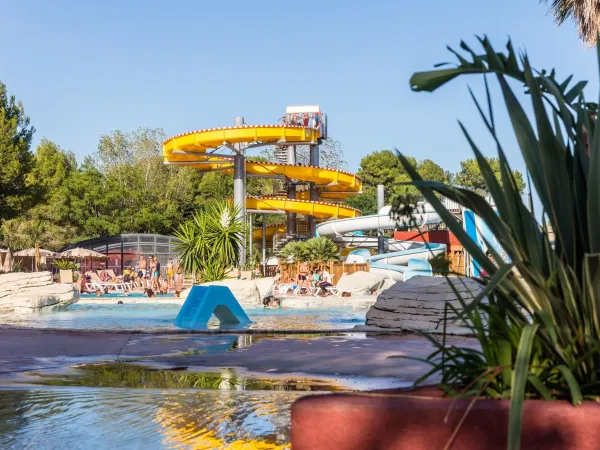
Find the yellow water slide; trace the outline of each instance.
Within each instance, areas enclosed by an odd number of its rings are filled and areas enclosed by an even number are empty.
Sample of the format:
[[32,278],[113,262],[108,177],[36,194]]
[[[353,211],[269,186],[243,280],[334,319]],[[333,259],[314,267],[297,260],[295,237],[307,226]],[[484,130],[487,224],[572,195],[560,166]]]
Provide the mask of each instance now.
[[[244,125],[238,126],[200,130],[178,135],[166,140],[163,145],[164,163],[192,167],[200,171],[215,171],[234,172],[234,156],[217,153],[218,149],[226,148],[235,151],[240,148],[239,144],[247,148],[269,145],[317,145],[321,137],[318,129],[300,126],[280,125]],[[246,197],[246,205],[248,209],[268,212],[277,211],[307,215],[322,219],[336,218],[340,219],[360,216],[360,211],[346,205],[329,202],[326,200],[340,199],[359,194],[362,189],[362,182],[359,177],[348,172],[326,168],[246,160],[246,173],[253,176],[276,177],[312,182],[318,188],[319,201],[309,201],[309,192],[298,192],[295,199],[280,196],[258,197]],[[274,233],[285,232],[285,225],[267,226],[267,238],[272,237]],[[256,230],[255,237],[259,237],[262,230]]]

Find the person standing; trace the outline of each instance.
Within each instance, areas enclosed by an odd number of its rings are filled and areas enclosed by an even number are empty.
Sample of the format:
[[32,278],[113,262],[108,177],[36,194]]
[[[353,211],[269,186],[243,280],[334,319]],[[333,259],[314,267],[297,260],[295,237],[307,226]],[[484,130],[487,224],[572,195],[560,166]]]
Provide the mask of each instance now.
[[175,279],[176,289],[183,289],[184,279],[184,273],[183,268],[179,259],[178,259],[176,260],[175,261]]
[[308,279],[309,271],[309,266],[307,262],[303,262],[299,265],[297,278],[298,292],[299,295],[303,295],[302,290],[304,286],[306,292],[304,295],[308,295],[310,291],[309,288],[309,283]]
[[140,259],[138,265],[138,283],[140,287],[142,289],[147,287],[146,282],[147,262],[144,256],[140,254]]
[[168,289],[172,288],[174,284],[174,268],[173,259],[169,259],[167,265],[166,264],[167,285]]
[[156,265],[157,261],[153,255],[150,256],[149,269],[149,279],[150,277],[149,285],[149,289],[151,289],[157,291],[159,290],[158,282],[158,278],[156,274],[157,270],[157,266]]

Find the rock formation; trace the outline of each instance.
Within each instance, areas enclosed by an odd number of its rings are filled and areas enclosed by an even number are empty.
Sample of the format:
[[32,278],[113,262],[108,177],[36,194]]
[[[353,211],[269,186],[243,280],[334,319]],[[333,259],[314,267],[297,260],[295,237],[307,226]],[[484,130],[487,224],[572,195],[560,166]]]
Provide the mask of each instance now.
[[[475,279],[463,278],[423,277],[419,276],[410,279],[405,282],[398,282],[380,294],[376,302],[368,312],[366,326],[370,328],[391,329],[415,331],[424,331],[432,333],[443,333],[446,303],[460,309],[460,303],[456,296],[450,283],[456,288],[462,299],[468,303],[481,291],[481,286]],[[446,313],[446,332],[450,334],[470,334],[470,330],[461,323],[457,322],[450,309]]]
[[[198,284],[201,286],[218,285],[228,287],[238,302],[242,305],[260,305],[263,298],[270,293],[274,283],[274,278],[260,278],[255,280],[233,279],[227,279],[219,281]],[[181,298],[186,299],[190,289],[185,289],[180,295]]]
[[79,300],[79,295],[74,284],[61,284],[53,283],[51,272],[34,272],[30,273],[10,273],[0,275],[0,313],[8,313],[12,312],[21,313],[27,313],[35,311],[44,311],[64,308],[69,305]]
[[369,272],[359,271],[349,275],[343,275],[338,282],[336,286],[340,295],[345,292],[349,293],[353,296],[370,295],[372,291],[378,290],[382,286],[384,279],[379,276]]

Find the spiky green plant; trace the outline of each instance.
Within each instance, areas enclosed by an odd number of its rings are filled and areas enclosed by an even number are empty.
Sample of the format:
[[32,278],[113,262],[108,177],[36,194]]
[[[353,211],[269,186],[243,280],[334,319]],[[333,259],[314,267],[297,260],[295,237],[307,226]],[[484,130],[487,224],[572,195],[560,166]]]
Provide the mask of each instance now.
[[287,263],[291,263],[303,261],[307,261],[308,253],[305,243],[300,241],[291,241],[284,246],[281,252],[281,259]]
[[[541,225],[523,201],[498,136],[487,79],[485,84],[487,104],[485,111],[471,92],[477,108],[496,145],[502,172],[502,184],[497,181],[482,153],[462,124],[461,128],[476,158],[497,211],[482,197],[468,190],[423,180],[402,154],[398,155],[414,183],[471,255],[489,275],[483,290],[470,305],[464,305],[461,312],[481,344],[481,351],[437,344],[437,350],[428,360],[433,366],[432,373],[441,373],[443,387],[456,394],[511,399],[508,438],[508,448],[519,448],[523,402],[525,398],[570,399],[575,406],[585,399],[598,399],[600,395],[600,179],[600,126],[596,103],[587,103],[583,91],[586,81],[570,85],[572,75],[562,82],[557,81],[554,71],[534,71],[526,54],[517,56],[509,40],[506,53],[496,52],[487,38],[479,39],[484,53],[479,55],[461,41],[462,54],[450,49],[458,59],[458,66],[413,74],[410,83],[415,91],[433,91],[457,76],[476,73],[495,75],[520,149],[543,208]],[[508,257],[507,263],[490,244],[493,261],[489,260],[476,243],[466,234],[461,225],[444,207],[436,194],[441,194],[472,210],[485,221]],[[531,121],[508,82],[509,77],[523,83],[532,108]],[[554,243],[550,238],[549,224],[555,235]]]
[[335,261],[339,261],[339,249],[332,240],[326,237],[317,237],[307,240],[304,245],[307,254],[306,257],[307,261],[314,264],[321,264]]
[[223,279],[227,270],[233,267],[237,264],[239,256],[239,244],[244,241],[244,235],[247,230],[244,220],[238,218],[239,208],[231,207],[225,202],[221,202],[209,206],[208,208],[195,214],[191,219],[181,224],[174,234],[177,239],[176,250],[179,256],[181,265],[186,273],[198,275],[202,281],[212,281]]

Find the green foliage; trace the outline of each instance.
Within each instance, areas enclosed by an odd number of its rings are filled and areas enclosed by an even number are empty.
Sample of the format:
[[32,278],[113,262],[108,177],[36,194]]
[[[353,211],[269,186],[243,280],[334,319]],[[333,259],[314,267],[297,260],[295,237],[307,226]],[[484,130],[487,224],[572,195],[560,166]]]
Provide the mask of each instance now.
[[442,274],[444,275],[449,274],[451,263],[447,258],[445,253],[441,254],[437,255],[428,262],[431,264],[434,275],[435,274]]
[[320,264],[335,261],[339,261],[339,249],[331,239],[324,237],[318,237],[303,241],[294,241],[290,242],[282,249],[281,256],[284,261],[288,263],[299,262],[309,262],[313,264]]
[[22,207],[26,206],[28,198],[28,191],[26,181],[27,174],[31,167],[32,157],[30,150],[31,141],[35,130],[30,124],[30,119],[25,114],[23,105],[12,96],[8,96],[6,85],[0,82],[0,221],[15,216]]
[[[375,214],[377,210],[377,196],[376,187],[380,184],[385,186],[386,205],[401,197],[409,195],[414,196],[419,194],[419,190],[409,184],[411,180],[407,172],[402,166],[393,152],[389,150],[382,150],[371,153],[362,158],[358,172],[363,181],[363,194],[347,198],[346,203],[361,210],[362,214]],[[409,158],[412,165],[422,172],[425,179],[449,183],[453,176],[432,161],[427,159],[419,162],[413,158]]]
[[308,254],[305,246],[303,242],[299,241],[291,241],[286,244],[283,248],[281,252],[281,256],[282,260],[288,263],[292,263],[302,261],[306,261]]
[[105,234],[148,232],[166,234],[190,217],[193,212],[209,201],[220,200],[223,196],[203,197],[199,190],[202,178],[194,169],[174,166],[165,166],[162,161],[161,148],[164,133],[158,129],[139,129],[131,133],[125,133],[117,130],[101,137],[97,153],[78,165],[72,153],[45,139],[41,141],[28,166],[29,170],[24,177],[26,187],[21,198],[21,208],[15,211],[15,218],[4,222],[0,228],[0,236],[4,245],[25,240],[17,246],[10,244],[12,249],[31,246],[24,230],[28,229],[36,221],[41,221],[46,231],[40,245],[55,250],[59,249],[69,242]]
[[24,268],[23,260],[19,259],[20,260],[14,260],[12,263],[12,272],[23,272],[25,271]]
[[53,266],[60,270],[79,270],[80,266],[81,265],[70,260],[58,259],[53,262]]
[[[502,184],[498,180],[492,168],[466,130],[461,126],[474,153],[486,187],[497,207],[497,214],[481,196],[469,190],[423,181],[408,159],[400,155],[400,159],[416,185],[471,255],[490,276],[484,282],[484,289],[469,306],[464,304],[460,311],[479,341],[482,350],[468,349],[438,344],[436,352],[427,359],[433,366],[432,373],[442,373],[442,385],[454,394],[511,399],[509,448],[518,448],[523,398],[568,399],[575,405],[586,399],[598,399],[600,395],[600,230],[600,118],[597,113],[597,104],[586,102],[583,91],[585,81],[570,86],[571,76],[562,83],[556,80],[554,71],[533,71],[526,55],[518,57],[509,41],[506,53],[497,53],[486,38],[479,40],[485,52],[478,56],[462,42],[467,57],[458,56],[460,64],[455,68],[416,73],[410,80],[414,90],[432,91],[461,74],[496,73],[517,141],[543,208],[542,226],[522,201],[520,187],[508,162],[502,146],[496,139]],[[441,194],[472,210],[486,222],[507,256],[507,262],[491,247],[492,263],[439,201],[436,194]],[[533,112],[531,121],[508,83],[507,78],[513,78],[525,84]],[[473,96],[486,127],[495,139],[497,134],[491,101],[486,81],[487,108],[483,108]],[[550,240],[545,217],[555,233],[554,245]]]
[[[470,189],[481,195],[488,194],[484,177],[479,167],[477,160],[473,158],[460,162],[461,170],[455,175],[454,180],[455,185]],[[486,160],[500,186],[502,186],[502,172],[499,158],[486,158]],[[512,175],[520,193],[523,193],[526,186],[521,173],[517,170],[513,170]]]
[[244,239],[243,235],[247,231],[244,221],[236,218],[239,210],[228,206],[226,202],[219,202],[210,205],[205,209],[193,215],[192,219],[181,224],[174,234],[177,239],[176,248],[182,267],[187,273],[196,274],[204,281],[212,281],[223,279],[227,270],[233,267],[237,264],[239,256],[239,245]]
[[303,243],[306,250],[308,262],[315,264],[321,264],[335,261],[339,261],[339,249],[332,240],[326,237],[316,237],[308,240]]

